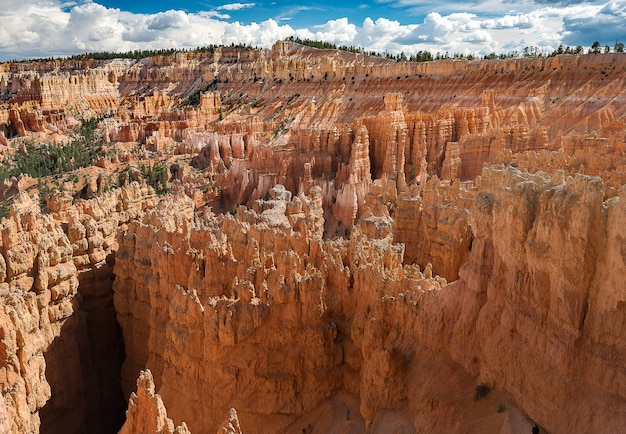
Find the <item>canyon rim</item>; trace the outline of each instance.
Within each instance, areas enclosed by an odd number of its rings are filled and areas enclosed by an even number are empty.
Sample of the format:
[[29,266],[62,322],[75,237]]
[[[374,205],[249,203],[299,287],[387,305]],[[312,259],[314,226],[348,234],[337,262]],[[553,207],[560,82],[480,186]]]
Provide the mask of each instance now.
[[[0,64],[0,151],[4,168],[0,256],[0,433],[335,433],[530,432],[533,422],[549,433],[622,433],[626,414],[626,53],[560,55],[552,57],[408,62],[278,40],[271,49],[220,47],[150,56],[139,60],[79,58]],[[71,150],[78,146],[93,152],[92,162],[80,165]],[[43,167],[49,172],[18,173],[9,169]]]

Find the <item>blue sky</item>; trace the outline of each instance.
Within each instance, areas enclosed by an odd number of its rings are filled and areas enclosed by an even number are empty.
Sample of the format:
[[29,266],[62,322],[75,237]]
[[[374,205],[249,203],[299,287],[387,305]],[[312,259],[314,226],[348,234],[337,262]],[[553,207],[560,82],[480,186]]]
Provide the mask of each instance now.
[[238,21],[244,24],[248,24],[272,19],[278,22],[287,23],[297,27],[305,27],[326,22],[330,19],[350,17],[351,21],[360,22],[373,14],[375,19],[382,15],[390,19],[404,21],[404,25],[410,23],[411,19],[405,8],[396,8],[380,3],[357,3],[345,1],[321,1],[297,4],[293,2],[247,2],[231,3],[204,1],[184,0],[175,2],[169,1],[155,1],[148,4],[144,1],[133,0],[129,1],[121,0],[104,0],[99,2],[108,7],[118,8],[137,13],[155,13],[171,9],[178,9],[190,13],[197,13],[203,11],[215,11],[230,21]]
[[211,0],[155,0],[150,2],[134,0],[2,0],[3,6],[0,10],[0,60],[69,55],[93,51],[121,51],[163,48],[192,48],[203,45],[241,43],[268,48],[277,40],[292,36],[324,40],[341,45],[355,45],[372,51],[409,54],[422,51],[483,55],[493,52],[498,53],[523,52],[524,47],[537,47],[538,51],[548,53],[556,49],[559,45],[588,47],[596,40],[612,48],[616,41],[626,42],[626,0],[581,1],[577,0],[476,0],[472,1],[450,0],[380,0],[371,2],[319,1],[306,3],[273,1],[265,2],[223,2]]

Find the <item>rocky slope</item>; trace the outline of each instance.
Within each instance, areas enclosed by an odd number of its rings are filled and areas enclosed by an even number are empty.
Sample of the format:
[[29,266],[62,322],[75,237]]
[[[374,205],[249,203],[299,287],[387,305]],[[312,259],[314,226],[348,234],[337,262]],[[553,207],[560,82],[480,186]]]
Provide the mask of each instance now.
[[51,199],[51,213],[42,215],[37,198],[33,199],[26,193],[21,193],[11,209],[11,215],[2,222],[1,268],[2,288],[2,394],[8,432],[44,432],[78,432],[84,429],[94,432],[110,432],[121,423],[114,415],[119,415],[124,403],[119,383],[119,369],[124,356],[113,308],[111,288],[113,257],[117,247],[117,230],[140,215],[144,209],[154,205],[155,195],[150,189],[134,184],[101,196],[98,200],[71,202],[71,198],[61,194]]
[[[620,53],[607,55],[561,56],[544,59],[514,59],[472,62],[455,60],[420,63],[401,62],[332,50],[318,50],[281,41],[270,50],[218,48],[211,52],[185,53],[136,61],[114,60],[6,64],[0,75],[0,94],[6,102],[0,108],[0,124],[8,135],[38,135],[62,132],[82,118],[107,114],[105,136],[112,144],[139,143],[144,149],[199,154],[197,163],[212,170],[214,200],[221,195],[225,209],[263,197],[274,183],[280,183],[296,194],[308,176],[327,183],[324,200],[355,208],[358,215],[370,179],[396,179],[400,191],[405,183],[435,174],[444,179],[472,180],[486,163],[497,161],[503,152],[555,151],[577,161],[569,161],[574,171],[613,178],[610,185],[615,191],[624,183],[623,162],[625,57]],[[338,209],[328,218],[349,226],[353,212]],[[186,104],[196,95],[197,105]]]
[[[616,432],[626,419],[623,390],[621,286],[625,262],[619,226],[607,231],[607,224],[623,217],[624,190],[616,197],[604,202],[602,184],[597,178],[533,175],[511,168],[497,167],[484,171],[469,217],[474,238],[468,262],[460,268],[460,279],[451,284],[413,265],[402,266],[404,247],[387,239],[371,239],[355,228],[349,241],[325,241],[294,230],[293,210],[304,217],[301,200],[257,202],[251,211],[240,208],[235,217],[205,217],[193,223],[166,209],[147,215],[144,222],[131,224],[119,252],[114,286],[116,309],[126,337],[126,377],[129,384],[140,366],[150,366],[174,420],[185,420],[193,432],[213,432],[230,406],[237,408],[241,424],[257,432],[281,432],[341,389],[357,396],[366,427],[374,427],[387,410],[406,415],[418,432],[464,431],[487,416],[462,390],[484,381],[511,394],[510,398],[550,432]],[[455,400],[447,397],[450,378],[457,382]],[[504,420],[494,420],[488,429],[499,428]]]
[[[0,267],[0,427],[7,432],[114,432],[122,426],[125,401],[130,399],[123,432],[351,432],[524,432],[534,419],[547,432],[619,432],[626,422],[624,356],[626,237],[625,90],[626,56],[619,54],[566,56],[544,59],[410,63],[279,42],[270,50],[225,48],[144,59],[3,64],[0,69],[0,155],[6,160],[25,149],[25,141],[73,140],[80,120],[101,115],[99,130],[104,140],[95,167],[78,172],[84,185],[75,188],[70,174],[39,181],[24,176],[7,180],[0,188],[2,198],[13,203],[1,224]],[[60,192],[47,198],[48,214],[41,214],[35,189],[48,185],[97,196],[87,201]],[[144,176],[148,182],[159,166],[171,193],[160,197],[148,185],[130,181]],[[491,390],[484,398],[474,396],[480,384]],[[116,180],[124,186],[105,192]]]

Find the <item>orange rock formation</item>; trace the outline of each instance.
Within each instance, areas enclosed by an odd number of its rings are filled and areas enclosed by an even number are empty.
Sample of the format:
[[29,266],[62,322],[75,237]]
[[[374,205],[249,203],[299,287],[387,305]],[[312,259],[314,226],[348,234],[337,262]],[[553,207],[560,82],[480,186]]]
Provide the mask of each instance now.
[[[166,209],[146,216],[147,221],[130,225],[118,256],[114,288],[117,313],[128,338],[126,372],[149,366],[155,370],[171,414],[187,422],[192,430],[214,430],[229,405],[236,407],[242,424],[263,433],[280,431],[342,388],[359,397],[361,413],[368,427],[387,409],[412,415],[412,424],[435,431],[461,429],[469,421],[455,418],[443,423],[444,415],[462,413],[459,403],[426,395],[422,383],[445,374],[438,370],[452,369],[461,383],[477,377],[510,392],[518,404],[551,431],[616,429],[626,418],[620,380],[621,357],[614,358],[617,347],[605,353],[609,341],[621,341],[619,311],[607,317],[620,303],[616,285],[625,270],[616,233],[606,233],[607,222],[623,214],[623,194],[603,203],[603,187],[597,178],[532,175],[509,168],[485,170],[469,218],[474,238],[468,262],[460,270],[461,279],[447,286],[445,280],[402,263],[404,248],[387,240],[374,241],[354,230],[349,242],[325,241],[296,232],[287,213],[293,201],[254,206],[262,213],[240,208],[235,218],[214,218],[195,222],[168,217]],[[588,406],[590,395],[599,406]],[[595,270],[604,270],[601,279]]]
[[[134,182],[86,201],[59,192],[48,200],[48,214],[42,214],[32,189],[37,182],[25,176],[4,182],[0,195],[16,199],[1,224],[0,267],[0,430],[11,432],[112,432],[122,426],[124,398],[130,400],[123,432],[354,432],[518,432],[537,422],[548,432],[619,432],[626,423],[625,335],[626,215],[626,112],[624,84],[626,55],[612,54],[478,61],[400,62],[333,50],[318,50],[280,41],[270,50],[224,48],[143,59],[5,64],[0,73],[0,156],[20,152],[20,139],[71,139],[81,119],[97,115],[108,150],[96,162],[103,172],[157,157],[165,161],[171,194],[159,198],[150,187]],[[475,387],[483,382],[493,388],[485,398],[474,400]],[[99,193],[102,182],[93,177],[88,184],[90,193]]]
[[174,427],[172,420],[167,417],[167,412],[160,395],[155,393],[155,386],[150,370],[142,371],[137,380],[137,393],[133,392],[129,400],[129,405],[126,414],[126,421],[119,433],[122,434],[143,433],[176,434],[189,434],[189,431],[184,421],[180,426]]
[[11,208],[10,217],[2,221],[2,257],[0,261],[2,296],[1,312],[3,360],[1,381],[10,432],[38,432],[42,419],[48,432],[65,432],[87,428],[95,432],[105,432],[115,426],[116,420],[106,420],[108,409],[123,405],[119,387],[110,381],[119,369],[123,354],[116,344],[116,326],[111,290],[113,254],[117,249],[117,230],[142,213],[144,208],[153,206],[155,195],[147,188],[134,184],[90,201],[80,201],[75,205],[62,196],[55,197],[52,214],[41,214],[37,200],[22,192]]

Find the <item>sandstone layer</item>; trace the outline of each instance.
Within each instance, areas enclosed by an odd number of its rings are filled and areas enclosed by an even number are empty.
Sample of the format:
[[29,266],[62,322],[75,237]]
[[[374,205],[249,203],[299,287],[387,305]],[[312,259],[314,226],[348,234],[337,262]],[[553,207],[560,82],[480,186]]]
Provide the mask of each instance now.
[[626,267],[620,224],[607,231],[607,223],[623,217],[624,190],[615,198],[603,202],[603,184],[596,178],[535,175],[499,166],[483,172],[469,218],[474,238],[468,262],[460,268],[460,279],[453,283],[403,263],[404,246],[382,239],[368,238],[355,228],[349,241],[325,241],[305,230],[296,230],[294,215],[307,219],[306,198],[289,199],[282,189],[273,189],[275,200],[256,202],[252,210],[240,208],[235,217],[205,217],[194,222],[166,209],[147,214],[143,223],[130,224],[116,261],[115,302],[121,326],[125,332],[127,357],[122,374],[128,385],[139,367],[150,366],[174,420],[185,420],[193,432],[213,432],[230,406],[237,408],[241,424],[260,432],[281,432],[341,389],[358,397],[366,427],[374,427],[387,409],[406,415],[418,432],[462,431],[481,415],[467,394],[465,403],[446,398],[446,387],[431,384],[452,377],[470,389],[481,380],[509,392],[513,400],[550,432],[612,432],[626,421],[621,349],[621,279]]
[[[623,158],[625,99],[623,82],[626,60],[622,53],[474,61],[402,62],[334,50],[320,50],[280,41],[270,50],[224,48],[149,58],[138,61],[116,59],[7,64],[0,76],[0,125],[7,136],[57,137],[86,117],[103,116],[104,136],[117,150],[107,158],[118,161],[123,144],[133,143],[150,152],[194,155],[196,164],[209,170],[212,183],[203,200],[224,211],[263,197],[278,182],[296,195],[314,180],[324,187],[328,230],[347,231],[360,215],[370,180],[393,179],[401,192],[407,184],[435,174],[442,180],[460,179],[470,181],[480,174],[485,163],[512,161],[506,155],[534,152],[548,153],[547,161],[565,158],[571,171],[603,177],[612,196],[626,180]],[[196,105],[188,103],[193,95],[199,95]]]
[[91,432],[109,432],[119,426],[120,420],[111,419],[112,414],[119,414],[124,402],[119,385],[114,382],[123,358],[123,350],[118,343],[120,332],[115,319],[111,289],[113,256],[117,248],[117,230],[142,213],[144,208],[153,206],[155,195],[150,189],[134,184],[90,201],[79,201],[73,206],[71,198],[61,194],[51,201],[51,213],[42,215],[38,199],[22,193],[11,208],[10,217],[2,221],[1,268],[2,314],[2,385],[3,405],[6,409],[8,432],[39,432],[41,426],[43,432],[76,432],[87,429]]
[[[98,131],[103,140],[92,168],[39,180],[23,175],[6,180],[0,190],[9,215],[0,222],[0,430],[10,432],[114,432],[122,426],[125,401],[129,402],[123,432],[265,433],[344,432],[529,432],[533,420],[547,432],[619,432],[626,423],[625,324],[626,228],[626,110],[624,84],[626,56],[620,53],[481,61],[402,62],[334,50],[319,50],[279,41],[271,50],[222,48],[132,60],[82,60],[3,64],[0,73],[0,158],[26,153],[27,141],[74,141],[80,121],[99,116]],[[165,197],[134,179],[149,178],[162,166]],[[51,195],[42,214],[36,190],[57,184],[68,191]],[[94,199],[76,199],[81,188]],[[106,191],[116,178],[122,186]],[[80,188],[70,179],[83,177]]]

